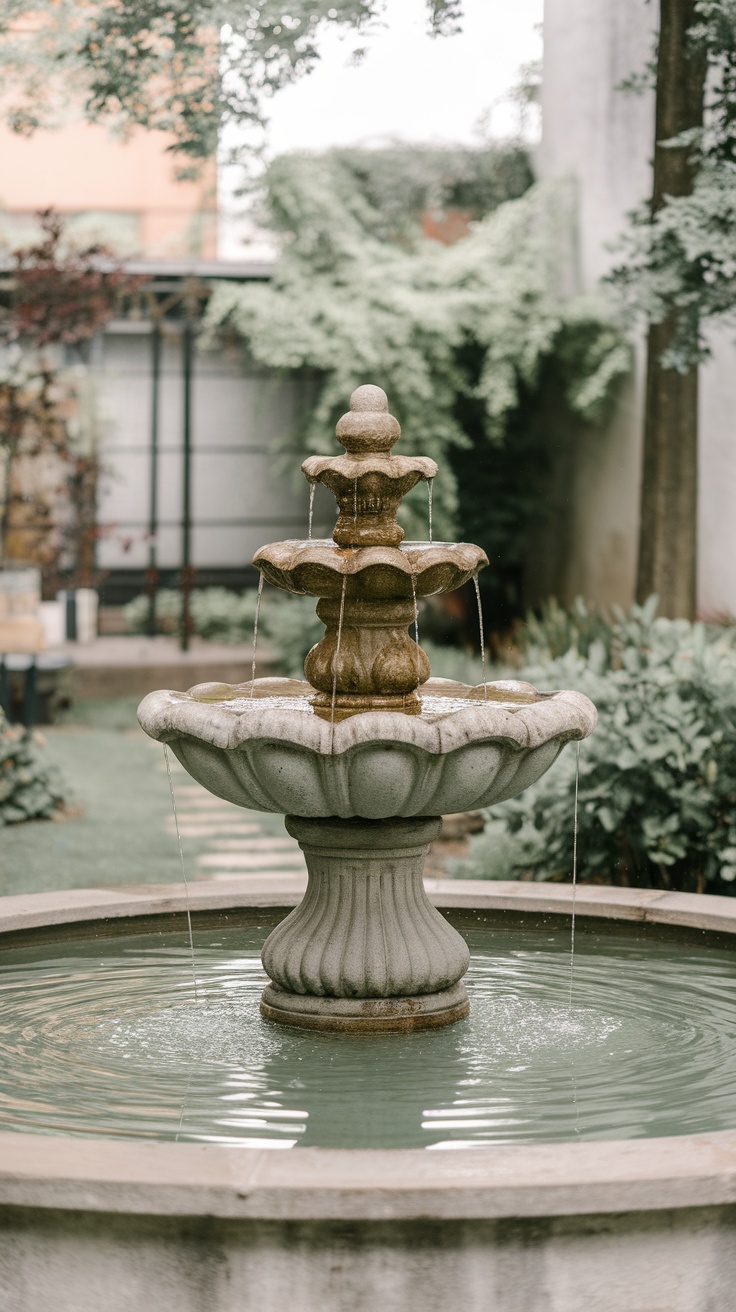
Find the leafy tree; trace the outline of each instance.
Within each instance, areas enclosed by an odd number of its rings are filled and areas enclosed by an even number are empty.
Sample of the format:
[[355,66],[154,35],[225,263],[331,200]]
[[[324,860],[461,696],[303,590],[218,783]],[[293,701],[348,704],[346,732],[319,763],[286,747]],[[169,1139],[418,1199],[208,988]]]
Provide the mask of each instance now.
[[692,617],[696,602],[696,554],[698,365],[709,355],[707,330],[713,319],[733,318],[736,303],[736,0],[660,0],[660,23],[655,64],[656,115],[652,197],[637,213],[628,240],[628,259],[612,276],[625,290],[630,306],[649,323],[640,537],[637,592],[640,601],[653,592],[659,593],[664,614]]
[[[13,129],[24,134],[56,121],[71,92],[80,99],[87,118],[125,132],[136,126],[172,133],[174,150],[193,164],[214,154],[222,129],[228,126],[257,130],[263,126],[265,101],[276,91],[310,69],[318,58],[318,38],[324,27],[353,28],[365,34],[384,9],[382,0],[275,0],[98,0],[0,0],[0,68],[3,74],[3,116]],[[453,32],[460,18],[460,0],[427,0],[428,23],[434,33]]]
[[[570,415],[597,421],[604,416],[614,383],[629,367],[629,350],[599,303],[588,300],[562,301],[558,286],[559,251],[569,232],[571,197],[565,184],[539,185],[478,219],[467,236],[449,247],[423,237],[408,215],[389,221],[375,202],[375,187],[365,183],[365,172],[379,173],[373,158],[362,171],[339,151],[320,155],[294,155],[275,160],[267,176],[270,224],[282,239],[282,253],[269,284],[219,285],[207,309],[210,327],[239,334],[257,361],[270,368],[305,372],[313,379],[313,404],[307,407],[303,432],[291,436],[290,464],[297,452],[332,450],[334,425],[354,387],[368,380],[383,385],[402,427],[402,450],[432,455],[442,467],[434,495],[436,535],[454,534],[458,485],[464,493],[459,523],[477,529],[476,540],[489,550],[494,565],[481,579],[499,581],[508,560],[507,546],[520,553],[531,517],[541,512],[539,456],[549,439],[542,412],[530,431],[519,418],[521,407],[528,418],[530,398],[539,401],[541,380],[550,359],[558,361],[556,394]],[[404,502],[405,524],[412,534],[426,536],[426,495],[417,488]],[[401,240],[387,240],[387,230],[401,232]],[[509,514],[509,491],[517,498]]]
[[68,244],[62,219],[50,209],[39,214],[40,233],[36,242],[10,251],[10,274],[0,300],[0,569],[10,561],[33,561],[44,567],[46,585],[58,584],[59,560],[63,555],[77,585],[90,586],[94,581],[94,550],[96,538],[96,500],[99,466],[95,445],[83,440],[81,371],[64,367],[64,348],[83,345],[112,316],[120,297],[133,291],[141,280],[126,274],[105,248],[95,245],[76,249]]

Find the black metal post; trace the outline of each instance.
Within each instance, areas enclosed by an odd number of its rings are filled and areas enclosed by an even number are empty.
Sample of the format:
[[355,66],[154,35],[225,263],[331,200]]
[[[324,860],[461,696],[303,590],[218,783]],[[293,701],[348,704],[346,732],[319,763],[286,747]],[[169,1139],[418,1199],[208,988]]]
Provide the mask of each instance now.
[[65,627],[66,639],[69,641],[76,641],[78,633],[77,622],[77,606],[76,589],[67,587],[65,594]]
[[190,313],[188,311],[183,328],[182,351],[183,381],[183,460],[182,483],[182,562],[181,577],[182,601],[180,631],[180,646],[183,651],[188,650],[191,634],[191,620],[190,597],[193,579],[191,560],[191,466],[192,446],[191,415],[194,329]]
[[8,721],[11,721],[11,693],[9,677],[4,654],[0,658],[0,711],[3,711]]
[[31,729],[38,720],[38,692],[36,655],[32,655],[28,667],[25,672],[23,707],[23,721],[26,728]]
[[159,322],[155,318],[152,325],[151,352],[151,407],[149,507],[148,542],[148,567],[147,572],[148,606],[147,629],[149,636],[155,636],[157,627],[158,555],[157,547],[158,519],[158,471],[159,449],[159,419],[161,356],[161,330]]

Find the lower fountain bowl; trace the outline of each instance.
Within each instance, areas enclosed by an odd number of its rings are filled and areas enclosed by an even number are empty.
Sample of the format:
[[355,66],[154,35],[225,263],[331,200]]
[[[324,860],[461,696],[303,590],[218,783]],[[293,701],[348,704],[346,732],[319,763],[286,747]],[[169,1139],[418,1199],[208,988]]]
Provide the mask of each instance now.
[[455,813],[492,805],[523,792],[551,767],[565,744],[589,736],[598,716],[589,698],[572,690],[541,694],[525,683],[488,684],[488,700],[483,699],[483,689],[465,688],[466,698],[442,699],[443,690],[462,687],[437,678],[418,691],[431,688],[439,704],[449,699],[453,707],[446,715],[405,714],[384,710],[369,710],[332,724],[314,712],[307,683],[271,679],[231,688],[203,685],[187,693],[164,690],[149,693],[138,709],[139,722],[149,736],[168,745],[189,774],[215,795],[247,808],[296,816],[381,819]]
[[[0,1132],[0,1259],[3,1305],[20,1312],[127,1312],[141,1307],[160,1312],[281,1312],[297,1290],[299,1312],[355,1308],[362,1312],[442,1312],[456,1306],[470,1312],[612,1312],[732,1312],[736,1247],[733,1200],[736,1195],[736,1129],[629,1139],[493,1144],[437,1152],[420,1149],[303,1148],[274,1152],[246,1139],[184,1143],[60,1136],[50,1108],[41,1133]],[[93,954],[118,934],[145,934],[160,952],[162,934],[185,925],[185,889],[76,890],[0,899],[0,951],[44,945],[58,959],[66,939],[85,937]],[[696,943],[736,956],[736,899],[584,886],[577,891],[578,924],[604,944],[607,924],[628,925],[634,942],[668,936],[686,961]],[[434,903],[488,918],[490,925],[536,916],[548,936],[569,935],[571,889],[560,885],[427,881]],[[189,893],[195,924],[240,925],[274,907],[281,916],[303,893],[297,882],[265,877],[225,887],[197,884]],[[357,1081],[371,1070],[362,1039],[331,1041],[323,1035],[323,1068],[329,1069],[330,1050],[354,1051]],[[253,1087],[232,1087],[231,1122],[254,1123],[248,1099]],[[432,1074],[421,1045],[435,1042],[443,1032],[408,1037]],[[68,1029],[64,1060],[74,1060],[79,1036]],[[266,1035],[269,1060],[277,1059],[274,1032]],[[407,1040],[396,1034],[385,1042],[396,1049]],[[468,1079],[462,1097],[472,1101],[474,1083]],[[617,993],[626,981],[617,975],[610,988]],[[55,1018],[50,1007],[41,1033]],[[229,1038],[238,1045],[237,1023]]]

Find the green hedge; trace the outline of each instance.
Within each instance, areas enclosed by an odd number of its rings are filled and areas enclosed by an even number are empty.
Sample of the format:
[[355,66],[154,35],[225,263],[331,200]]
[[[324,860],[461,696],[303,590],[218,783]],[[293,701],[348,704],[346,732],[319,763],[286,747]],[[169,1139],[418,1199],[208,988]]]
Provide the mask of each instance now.
[[[303,679],[303,662],[308,651],[324,635],[324,626],[316,615],[316,598],[288,595],[268,586],[263,593],[259,621],[259,640],[263,639],[271,649],[282,674]],[[238,594],[221,587],[194,590],[191,595],[190,609],[194,631],[203,638],[227,644],[251,643],[253,636],[257,596],[255,589]],[[161,632],[177,633],[181,612],[181,592],[173,589],[163,589],[157,595],[157,624]],[[123,608],[129,628],[136,633],[146,633],[148,618],[148,597],[142,594]]]

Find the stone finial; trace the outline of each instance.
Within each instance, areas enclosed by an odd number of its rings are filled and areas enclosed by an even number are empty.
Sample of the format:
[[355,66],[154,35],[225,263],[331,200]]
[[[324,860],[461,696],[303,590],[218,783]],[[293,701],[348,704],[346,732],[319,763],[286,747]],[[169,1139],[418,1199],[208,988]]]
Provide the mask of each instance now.
[[349,404],[351,411],[371,411],[375,412],[388,411],[388,398],[384,390],[376,385],[367,384],[359,387],[351,395]]
[[336,427],[336,437],[349,454],[358,456],[388,452],[400,437],[401,429],[395,417],[388,413],[388,402],[386,394],[380,387],[368,384],[355,389],[350,399],[350,411],[341,417]]

